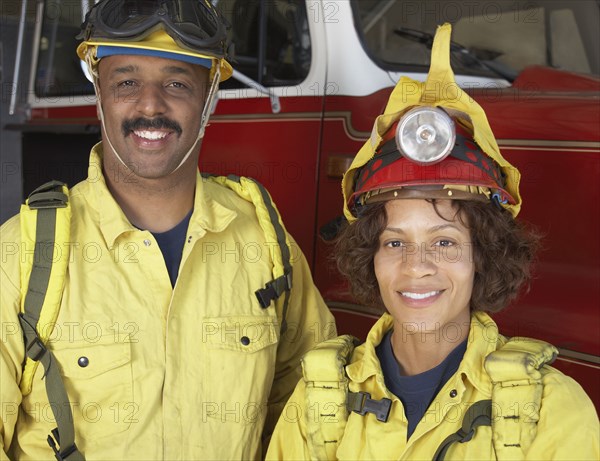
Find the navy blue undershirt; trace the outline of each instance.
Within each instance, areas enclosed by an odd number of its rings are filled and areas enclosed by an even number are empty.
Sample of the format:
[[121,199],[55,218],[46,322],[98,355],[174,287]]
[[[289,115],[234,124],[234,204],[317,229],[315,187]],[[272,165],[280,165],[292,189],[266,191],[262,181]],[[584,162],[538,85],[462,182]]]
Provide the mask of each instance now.
[[160,248],[168,271],[172,287],[174,287],[177,278],[188,227],[193,209],[185,217],[182,221],[173,228],[168,231],[161,233],[152,233]]
[[457,371],[467,347],[467,339],[461,343],[448,355],[444,361],[434,368],[418,375],[408,376],[401,375],[401,369],[393,353],[391,342],[392,329],[384,337],[381,343],[376,348],[376,353],[380,361],[386,386],[390,391],[400,399],[404,407],[408,423],[407,440],[411,436],[434,398],[445,384]]

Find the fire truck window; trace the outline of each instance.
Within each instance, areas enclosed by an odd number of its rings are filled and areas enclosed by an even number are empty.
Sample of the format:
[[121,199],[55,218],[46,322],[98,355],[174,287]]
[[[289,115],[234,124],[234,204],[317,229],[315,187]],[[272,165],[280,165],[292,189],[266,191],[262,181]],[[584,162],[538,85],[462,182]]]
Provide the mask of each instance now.
[[94,94],[93,86],[86,78],[82,70],[80,61],[75,52],[78,42],[75,38],[79,32],[80,26],[90,5],[93,4],[93,0],[84,0],[76,2],[69,0],[57,0],[45,3],[41,35],[39,42],[39,54],[35,76],[35,92],[38,97],[73,96]]
[[[236,70],[265,86],[289,86],[302,82],[309,72],[311,58],[311,46],[305,2],[301,0],[228,0],[217,2],[218,6],[232,26],[229,32],[231,63]],[[244,88],[244,84],[232,78],[222,84],[221,89]]]
[[[229,32],[231,60],[235,69],[266,86],[289,86],[302,82],[308,73],[311,61],[311,46],[305,1],[301,0],[231,0],[213,1],[232,25]],[[41,36],[39,42],[39,56],[35,77],[35,93],[40,97],[73,96],[93,94],[93,86],[85,77],[75,51],[78,42],[75,38],[87,11],[95,0],[56,0],[45,3]],[[220,88],[243,88],[244,84],[232,78],[222,84]]]
[[550,38],[551,44],[551,50],[552,65],[559,68],[563,68],[582,73],[592,73],[590,63],[585,53],[584,43],[577,25],[575,16],[573,11],[569,9],[563,9],[550,12],[550,26],[552,33]]
[[453,24],[452,66],[457,74],[472,75],[513,80],[525,67],[533,65],[551,66],[571,71],[599,74],[600,43],[597,22],[600,15],[598,2],[583,0],[500,0],[492,2],[453,1],[429,0],[425,3],[400,0],[353,0],[353,8],[357,27],[365,49],[379,65],[391,71],[426,71],[429,64],[432,39],[437,25],[447,21]]

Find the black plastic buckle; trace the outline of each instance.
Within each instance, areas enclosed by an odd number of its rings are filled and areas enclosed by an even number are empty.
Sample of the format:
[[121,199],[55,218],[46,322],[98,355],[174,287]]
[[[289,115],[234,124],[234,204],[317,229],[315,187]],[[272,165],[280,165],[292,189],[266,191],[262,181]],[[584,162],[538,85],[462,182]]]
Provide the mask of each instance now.
[[[273,300],[277,299],[285,291],[290,291],[292,287],[292,273],[290,272],[267,283],[264,288],[255,291],[255,294],[262,308],[267,308]],[[278,284],[280,289],[278,291]],[[281,286],[282,282],[284,286]]]
[[58,428],[54,428],[51,432],[51,435],[48,435],[47,442],[54,452],[55,457],[57,461],[67,461],[70,455],[78,450],[75,443],[63,450],[60,450],[60,438]]
[[[46,346],[37,335],[27,348],[27,356],[34,361],[38,361],[46,354],[47,350]],[[33,349],[37,347],[37,351]]]
[[380,400],[371,399],[370,393],[364,392],[357,392],[359,400],[359,408],[352,408],[353,411],[363,416],[367,413],[371,413],[375,415],[378,421],[383,422],[387,422],[391,408],[392,401],[388,398],[384,398]]
[[265,288],[260,289],[256,290],[255,294],[261,307],[264,309],[268,307],[273,299],[277,299],[277,294],[273,284],[270,282],[265,285]]
[[285,291],[289,291],[292,289],[293,283],[292,285],[293,275],[291,271],[284,275],[286,283]]

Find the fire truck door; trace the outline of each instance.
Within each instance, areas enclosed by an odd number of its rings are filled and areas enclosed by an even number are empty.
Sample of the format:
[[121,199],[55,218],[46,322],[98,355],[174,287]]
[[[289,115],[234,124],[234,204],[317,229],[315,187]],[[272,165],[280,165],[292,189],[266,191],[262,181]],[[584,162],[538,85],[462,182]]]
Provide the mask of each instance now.
[[309,261],[313,261],[313,249],[316,223],[317,173],[325,81],[325,49],[319,46],[323,41],[323,24],[313,20],[309,9],[314,2],[279,0],[225,0],[217,3],[231,25],[230,33],[232,61],[236,75],[221,85],[216,110],[211,119],[200,155],[200,169],[205,172],[249,176],[258,180],[268,188],[282,215],[287,228],[299,244]]

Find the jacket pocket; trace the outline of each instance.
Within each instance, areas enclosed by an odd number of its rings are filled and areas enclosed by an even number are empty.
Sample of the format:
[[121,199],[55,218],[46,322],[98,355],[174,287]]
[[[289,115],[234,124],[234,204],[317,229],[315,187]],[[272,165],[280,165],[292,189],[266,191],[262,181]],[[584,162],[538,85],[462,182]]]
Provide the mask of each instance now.
[[200,404],[202,409],[203,418],[220,420],[221,423],[253,424],[260,428],[267,410],[267,403],[275,371],[277,347],[279,336],[279,323],[277,317],[245,316],[232,316],[230,317],[207,318],[203,319],[203,342],[205,347],[204,374],[213,378],[207,380]]
[[86,341],[60,342],[54,343],[53,352],[60,368],[73,415],[76,434],[85,438],[88,445],[93,444],[95,440],[124,431],[136,420],[137,406],[134,401],[130,343],[124,338],[107,335],[92,343]]

